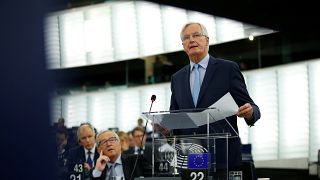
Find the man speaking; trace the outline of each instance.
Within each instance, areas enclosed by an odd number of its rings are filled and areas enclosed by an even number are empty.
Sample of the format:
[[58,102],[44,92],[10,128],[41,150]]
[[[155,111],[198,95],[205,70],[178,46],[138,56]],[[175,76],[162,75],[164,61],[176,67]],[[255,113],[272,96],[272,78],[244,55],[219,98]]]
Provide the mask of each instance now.
[[[260,118],[260,111],[258,107],[249,96],[243,76],[237,64],[231,61],[215,58],[208,54],[209,48],[209,37],[205,26],[199,23],[187,23],[182,29],[180,36],[184,50],[188,56],[190,63],[174,74],[171,79],[171,99],[170,110],[177,110],[197,108],[207,108],[214,103],[224,95],[229,92],[239,107],[237,114],[226,118],[228,122],[238,134],[237,117],[243,117],[247,124],[251,126]],[[241,142],[239,137],[228,140],[228,167],[231,169],[238,169],[241,164]],[[205,125],[197,128],[174,130],[175,135],[207,134],[207,127]],[[226,149],[216,149],[217,162],[221,158],[220,154],[226,153]]]

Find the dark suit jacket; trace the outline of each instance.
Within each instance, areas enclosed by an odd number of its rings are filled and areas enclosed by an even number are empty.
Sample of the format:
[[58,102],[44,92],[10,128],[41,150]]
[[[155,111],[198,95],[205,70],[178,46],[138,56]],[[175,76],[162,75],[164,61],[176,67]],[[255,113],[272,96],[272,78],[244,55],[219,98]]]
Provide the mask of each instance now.
[[[70,149],[68,154],[67,163],[68,170],[69,172],[73,171],[73,168],[74,164],[78,163],[82,163],[86,162],[86,158],[85,151],[83,147],[84,146],[77,146],[77,147]],[[98,154],[97,149],[95,149],[94,160],[94,165],[99,156],[99,152]]]
[[[151,176],[151,164],[147,163],[143,156],[139,155],[138,159],[137,158],[138,155],[132,155],[128,156],[121,156],[121,158],[125,180],[133,180],[135,176],[136,177],[138,177],[145,176],[143,177]],[[108,166],[106,166],[106,167],[102,173],[101,176],[96,178],[92,177],[92,180],[105,180],[107,173]],[[135,162],[137,159],[137,162],[136,166],[135,166]],[[134,169],[134,172],[131,178],[131,175]]]
[[[142,155],[144,156],[144,157],[148,162],[149,163],[151,164],[152,162],[152,144],[147,142],[145,145],[145,148]],[[122,153],[125,157],[129,155],[133,155],[135,152],[135,148],[130,147],[130,148]]]
[[[176,110],[198,108],[207,108],[228,92],[230,93],[239,107],[249,102],[253,108],[253,121],[246,121],[248,125],[253,125],[260,117],[260,110],[250,97],[246,88],[244,78],[237,64],[231,61],[215,58],[210,56],[207,68],[201,87],[196,108],[194,105],[190,88],[190,65],[187,65],[172,76],[171,81],[171,92],[172,90],[170,110]],[[239,166],[241,159],[241,145],[239,137],[234,139],[229,139],[228,143],[229,155],[229,167],[235,166]],[[174,130],[174,134],[190,135],[191,134],[206,134],[206,126],[200,126],[199,128],[178,130]],[[232,126],[238,133],[237,118],[235,115],[227,118],[228,121]],[[222,120],[220,126],[229,126]],[[217,149],[217,157],[219,157],[219,153],[225,151]]]

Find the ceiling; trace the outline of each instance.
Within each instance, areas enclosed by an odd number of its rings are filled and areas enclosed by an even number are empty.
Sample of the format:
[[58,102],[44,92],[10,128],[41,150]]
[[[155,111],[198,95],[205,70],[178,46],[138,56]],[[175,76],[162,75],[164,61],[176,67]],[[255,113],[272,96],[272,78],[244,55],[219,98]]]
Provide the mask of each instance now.
[[298,1],[269,0],[263,1],[240,1],[224,0],[198,1],[164,0],[151,0],[149,1],[178,7],[202,12],[218,16],[229,18],[250,24],[268,28],[279,31],[297,34],[300,32],[306,32],[306,31],[315,33],[320,29],[319,10],[319,6],[315,2],[310,0]]

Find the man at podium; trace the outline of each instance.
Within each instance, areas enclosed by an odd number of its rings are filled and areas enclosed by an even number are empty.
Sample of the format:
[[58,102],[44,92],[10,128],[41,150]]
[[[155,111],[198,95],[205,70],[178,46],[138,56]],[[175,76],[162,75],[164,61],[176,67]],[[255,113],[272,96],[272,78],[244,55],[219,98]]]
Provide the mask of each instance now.
[[[224,95],[229,92],[239,107],[237,114],[226,118],[226,120],[238,134],[237,117],[242,117],[249,126],[253,126],[256,121],[260,118],[260,111],[258,107],[250,97],[245,84],[244,78],[237,64],[234,62],[213,57],[208,53],[209,49],[209,37],[205,26],[199,23],[192,22],[183,26],[180,36],[184,50],[188,56],[190,63],[174,74],[171,78],[171,99],[170,110],[178,110],[200,108],[207,108],[214,103]],[[240,138],[239,137],[228,140],[228,167],[231,169],[237,169],[241,164],[241,145]],[[197,128],[173,130],[173,135],[206,134],[207,130],[206,124]],[[219,153],[225,153],[226,149],[216,149],[216,160],[219,161]]]

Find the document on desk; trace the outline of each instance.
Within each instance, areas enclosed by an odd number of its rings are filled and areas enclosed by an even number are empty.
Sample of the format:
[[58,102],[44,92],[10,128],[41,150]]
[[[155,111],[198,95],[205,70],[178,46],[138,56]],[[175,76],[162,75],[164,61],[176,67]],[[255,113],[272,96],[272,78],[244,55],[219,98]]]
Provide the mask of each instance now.
[[217,101],[215,103],[208,107],[209,109],[203,111],[199,114],[200,113],[187,113],[190,118],[193,119],[197,119],[195,122],[198,127],[207,123],[207,118],[206,118],[208,113],[210,114],[209,123],[215,122],[230,116],[237,114],[239,106],[238,108],[238,106],[235,102],[233,98],[229,92],[227,93]]

